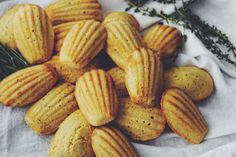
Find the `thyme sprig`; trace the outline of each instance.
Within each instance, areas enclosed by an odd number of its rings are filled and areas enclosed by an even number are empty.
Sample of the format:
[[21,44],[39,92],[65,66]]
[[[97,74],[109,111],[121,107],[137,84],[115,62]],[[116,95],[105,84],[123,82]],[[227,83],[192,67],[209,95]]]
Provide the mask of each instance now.
[[0,80],[1,80],[7,76],[19,70],[29,66],[29,63],[21,56],[19,52],[13,49],[7,47],[1,44],[0,45]]
[[[192,12],[190,5],[194,2],[196,1],[192,0],[191,0],[186,2],[182,1],[183,5],[180,9],[175,6],[175,12],[171,14],[167,14],[162,11],[158,13],[154,8],[151,8],[144,5],[145,4],[144,2],[142,6],[138,6],[134,3],[130,1],[129,2],[129,7],[125,10],[129,10],[133,7],[135,12],[139,12],[145,15],[152,17],[158,17],[164,19],[167,23],[171,22],[175,24],[179,25],[185,28],[186,29],[188,29],[198,37],[208,50],[209,50],[221,60],[223,60],[231,64],[236,66],[236,48],[229,39],[228,36],[215,26],[213,25],[208,24],[207,22],[203,20],[197,15]],[[160,0],[164,3],[170,1],[168,0]],[[156,1],[158,0],[154,0],[152,1]]]

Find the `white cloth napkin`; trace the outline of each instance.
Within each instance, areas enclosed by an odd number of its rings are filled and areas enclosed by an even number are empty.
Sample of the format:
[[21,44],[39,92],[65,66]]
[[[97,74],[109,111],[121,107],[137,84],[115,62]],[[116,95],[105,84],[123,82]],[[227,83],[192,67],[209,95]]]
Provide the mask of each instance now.
[[[189,31],[185,29],[184,33],[188,35],[188,39],[175,64],[180,66],[187,65],[196,65],[209,71],[213,77],[215,85],[215,93],[208,99],[198,104],[205,118],[209,125],[210,130],[206,138],[206,141],[199,145],[192,145],[188,143],[169,131],[168,131],[159,138],[150,142],[142,143],[133,143],[142,157],[176,157],[192,157],[196,156],[201,157],[217,156],[232,157],[236,155],[236,126],[235,122],[236,118],[236,79],[235,81],[236,73],[235,67],[222,63],[208,51],[194,35]],[[0,157],[47,157],[51,136],[38,136],[30,129],[26,125],[23,118],[24,114],[28,107],[14,109],[0,106],[0,117],[1,121],[0,126]],[[236,29],[233,27],[236,22],[232,18],[236,17],[236,13],[233,8],[236,7],[236,1],[224,0],[206,0],[200,3],[194,10],[208,21],[216,25],[229,35],[230,39],[236,44]],[[17,3],[35,3],[43,7],[45,7],[54,0],[32,1],[34,0],[13,0],[11,1],[5,1],[0,3],[0,15],[4,13],[7,9]],[[123,0],[110,1],[106,0],[100,0],[101,3],[105,12],[114,11],[124,11],[127,5]],[[134,14],[139,21],[142,28],[145,28],[156,22],[158,18],[145,17],[140,14]],[[162,9],[169,13],[173,11],[173,6],[166,7],[162,5],[157,5],[157,2],[153,2],[148,5],[154,7],[158,10]],[[181,2],[177,5],[180,6]]]

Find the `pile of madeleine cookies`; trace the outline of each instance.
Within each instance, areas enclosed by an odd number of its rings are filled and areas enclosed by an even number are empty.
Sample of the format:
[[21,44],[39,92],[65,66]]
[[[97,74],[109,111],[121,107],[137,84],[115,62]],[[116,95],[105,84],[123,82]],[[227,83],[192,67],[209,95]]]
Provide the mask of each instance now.
[[164,68],[163,64],[175,54],[182,44],[182,36],[179,30],[171,26],[156,24],[141,35],[138,21],[131,15],[125,12],[111,12],[104,19],[102,8],[97,0],[58,0],[44,9],[34,4],[22,4],[14,6],[0,18],[0,42],[12,48],[17,49],[32,66],[12,74],[0,82],[0,103],[5,106],[20,107],[31,104],[32,105],[26,113],[25,122],[36,133],[41,135],[56,134],[52,140],[49,153],[49,157],[91,157],[95,155],[99,157],[138,157],[137,152],[129,141],[147,141],[159,137],[164,131],[166,124],[174,132],[191,143],[197,144],[203,141],[208,131],[208,126],[196,104],[198,102],[207,98],[212,94],[214,87],[213,79],[208,72],[203,69],[193,66]]

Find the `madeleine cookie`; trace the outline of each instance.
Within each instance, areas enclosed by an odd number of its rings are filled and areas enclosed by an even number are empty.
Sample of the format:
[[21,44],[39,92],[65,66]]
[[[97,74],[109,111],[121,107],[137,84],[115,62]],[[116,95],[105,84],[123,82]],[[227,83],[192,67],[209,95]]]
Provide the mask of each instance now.
[[14,17],[16,13],[21,6],[24,6],[22,5],[16,5],[14,6],[7,11],[1,18],[0,16],[0,43],[2,43],[2,44],[14,49],[17,49],[16,43],[14,38],[13,23]]
[[68,23],[63,23],[55,26],[53,27],[55,34],[55,42],[54,49],[56,52],[60,52],[62,46],[64,42],[66,36],[71,29],[75,24],[81,24],[84,22],[66,22]]
[[96,156],[97,157],[138,157],[138,155],[131,143],[129,142],[121,132],[116,129],[112,127],[101,127],[94,129],[94,130],[92,134],[92,147]]
[[108,123],[114,119],[117,114],[118,110],[117,94],[116,93],[111,76],[109,74],[102,70],[91,70],[90,72],[86,72],[83,76],[80,77],[76,84],[76,91],[75,93],[78,104],[85,117],[90,124],[94,126],[100,126],[105,124]]
[[143,141],[151,140],[156,138],[159,137],[164,130],[166,122],[164,116],[162,112],[158,107],[146,108],[143,107],[138,105],[131,102],[129,98],[123,98],[119,100],[119,113],[116,119],[115,118],[115,123],[130,137],[134,140]]
[[67,22],[69,22],[84,20],[92,20],[90,19],[101,21],[103,17],[103,13],[102,8],[98,1],[96,0],[57,0],[56,2],[50,5],[46,8],[46,11],[52,21],[53,25]]
[[117,22],[126,22],[128,23],[136,29],[139,30],[140,27],[138,22],[136,18],[133,15],[126,12],[110,12],[105,18],[103,22],[104,27],[107,23],[114,22],[114,21]]
[[203,117],[203,116],[200,111],[188,96],[178,88],[171,88],[166,90],[162,97],[161,102],[161,107],[164,114],[167,120],[167,122],[171,129],[177,134],[188,141],[194,144],[198,144],[202,142],[208,131],[208,127],[206,122]]
[[180,89],[186,93],[195,101],[200,101],[205,99],[211,95],[214,89],[214,82],[211,76],[206,70],[199,68],[195,66],[188,66],[184,67],[175,67],[170,69],[165,72],[165,84],[166,88],[175,87],[179,88]]
[[51,22],[46,13],[43,9],[38,6],[29,4],[31,5],[25,5],[20,7],[15,15],[13,23],[14,35],[17,46],[19,50],[25,59],[31,64],[35,64],[42,63],[50,59],[52,52],[54,44],[54,33],[53,28]]
[[44,135],[52,133],[57,130],[58,127],[66,117],[76,110],[78,107],[74,94],[75,88],[75,86],[68,83],[62,83],[56,87],[51,90],[48,94],[34,104],[33,105],[27,112],[25,116],[25,120],[29,127],[33,129],[36,133]]
[[137,30],[128,23],[121,22],[117,21],[119,22],[113,22],[107,23],[105,26],[107,30],[108,37],[107,38],[107,53],[116,64],[124,70],[128,63],[128,59],[129,55],[133,53],[135,49],[139,48],[139,47],[143,46],[143,44],[141,36]]
[[80,77],[86,72],[92,69],[96,69],[95,68],[93,65],[89,65],[83,68],[82,69],[71,66],[68,64],[64,62],[60,62],[58,56],[54,56],[51,60],[46,63],[47,64],[48,64],[55,68],[57,72],[60,79],[60,80],[65,81],[70,83],[75,84],[79,77]]
[[91,142],[91,137],[93,129],[86,120],[80,110],[77,110],[74,112],[63,121],[51,142],[49,153],[49,157],[93,157],[94,154],[92,149]]
[[181,33],[177,28],[165,25],[162,25],[158,24],[147,30],[148,31],[144,33],[144,41],[147,46],[154,51],[157,52],[160,59],[164,59],[174,54],[176,51],[181,45],[182,41],[182,37]]
[[83,21],[83,25],[79,24],[74,25],[72,29],[70,30],[65,39],[62,47],[60,53],[60,61],[65,62],[66,62],[72,66],[79,67],[77,68],[82,68],[86,66],[101,50],[105,45],[107,34],[105,29],[101,24],[100,22],[92,20],[88,20],[84,22]]
[[125,81],[128,92],[132,101],[135,103],[142,105],[146,107],[151,107],[155,105],[157,100],[160,96],[161,90],[162,90],[163,78],[163,69],[162,64],[158,57],[156,57],[152,50],[141,48],[136,50],[135,50],[131,56],[130,55],[128,62],[126,70],[125,68],[126,74]]
[[115,85],[117,94],[119,96],[127,96],[128,94],[125,83],[125,71],[122,69],[118,67],[115,67],[111,69],[108,72],[111,76]]
[[4,79],[0,82],[0,103],[1,103],[6,106],[11,106],[15,107],[27,105],[34,102],[38,100],[46,94],[53,86],[56,83],[57,79],[57,75],[55,70],[49,66],[43,65],[37,65],[39,66],[34,66],[20,70],[12,74]]

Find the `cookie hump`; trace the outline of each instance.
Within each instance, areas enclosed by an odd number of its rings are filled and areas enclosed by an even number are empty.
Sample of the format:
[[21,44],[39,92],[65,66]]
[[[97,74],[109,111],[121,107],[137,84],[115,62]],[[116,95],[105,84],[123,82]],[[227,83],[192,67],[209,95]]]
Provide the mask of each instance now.
[[96,20],[101,21],[103,17],[103,13],[102,8],[98,1],[96,0],[57,0],[56,2],[50,5],[46,8],[46,11],[52,21],[53,25],[59,24],[61,23],[77,21],[84,20]]
[[31,64],[37,64],[42,63],[50,59],[51,57],[54,44],[54,33],[53,28],[51,22],[46,13],[43,9],[38,6],[29,4],[31,5],[25,5],[20,7],[17,12],[14,18],[13,25],[15,41],[16,41],[17,47],[25,59]]
[[206,122],[203,117],[203,116],[200,111],[188,96],[178,88],[170,88],[165,91],[162,97],[161,102],[161,107],[164,114],[167,120],[167,122],[171,129],[177,134],[191,143],[196,144],[198,144],[202,142],[208,131],[208,127]]
[[136,151],[132,145],[125,137],[121,132],[116,129],[112,127],[102,127],[94,129],[92,136],[92,146],[96,157],[138,157],[138,155],[136,152]]
[[92,20],[85,20],[82,25],[78,24],[75,25],[70,31],[67,35],[62,46],[60,53],[60,61],[65,62],[79,68],[82,68],[86,66],[101,50],[105,45],[105,43],[107,35],[105,28],[102,26],[100,22]]
[[54,88],[41,99],[34,104],[30,108],[27,112],[25,116],[25,120],[29,127],[33,129],[36,133],[43,135],[49,134],[52,133],[57,130],[57,129],[64,119],[78,108],[74,93],[75,89],[75,86],[68,83],[63,83]]
[[164,116],[162,112],[159,107],[146,108],[131,102],[129,98],[122,98],[120,99],[119,100],[119,112],[117,118],[115,119],[115,123],[130,137],[134,140],[141,141],[146,141],[154,139],[160,136],[163,131],[164,131],[166,122]]
[[213,93],[214,89],[214,82],[211,76],[206,70],[199,68],[195,66],[187,66],[183,67],[174,67],[165,71],[165,87],[168,88],[172,87],[176,87],[180,89],[186,93],[195,101],[199,101],[203,100],[207,98]]
[[111,22],[115,22],[114,21],[122,23],[122,22],[126,22],[130,24],[132,26],[137,30],[139,30],[140,26],[137,20],[133,15],[126,12],[118,12],[114,11],[116,12],[111,12],[107,15],[103,21],[103,25],[105,26],[107,24]]
[[63,121],[51,142],[49,153],[49,157],[93,157],[94,154],[92,149],[91,142],[91,137],[93,129],[86,120],[80,110],[77,110],[74,112]]
[[172,56],[181,45],[182,40],[182,36],[180,31],[174,27],[172,27],[170,26],[157,24],[148,30],[146,31],[148,32],[144,33],[144,41],[147,46],[154,51],[157,52],[160,59],[164,59],[169,57]]
[[117,114],[118,110],[117,94],[111,77],[109,74],[102,70],[92,70],[88,72],[87,72],[82,76],[79,79],[76,84],[76,99],[78,103],[79,107],[83,113],[85,117],[90,124],[94,126],[99,126],[108,123],[114,119]]
[[158,57],[155,56],[153,51],[150,50],[145,48],[140,48],[136,50],[135,50],[131,56],[129,58],[127,68],[125,69],[126,73],[125,81],[128,92],[132,101],[138,104],[142,105],[146,107],[151,107],[155,105],[158,98],[162,89],[163,79],[163,69],[162,64]]
[[0,82],[0,103],[1,103],[6,106],[10,106],[17,107],[27,105],[34,102],[38,100],[42,97],[53,87],[56,82],[58,77],[56,72],[52,67],[44,65],[36,65],[38,66],[34,66],[20,70],[12,74],[4,79]]
[[107,53],[116,64],[123,69],[127,66],[128,60],[129,55],[133,53],[133,51],[139,47],[143,46],[143,42],[141,36],[137,30],[128,23],[126,22],[119,22],[113,21],[115,22],[110,22],[105,25],[105,26],[107,30],[108,37],[107,38]]

